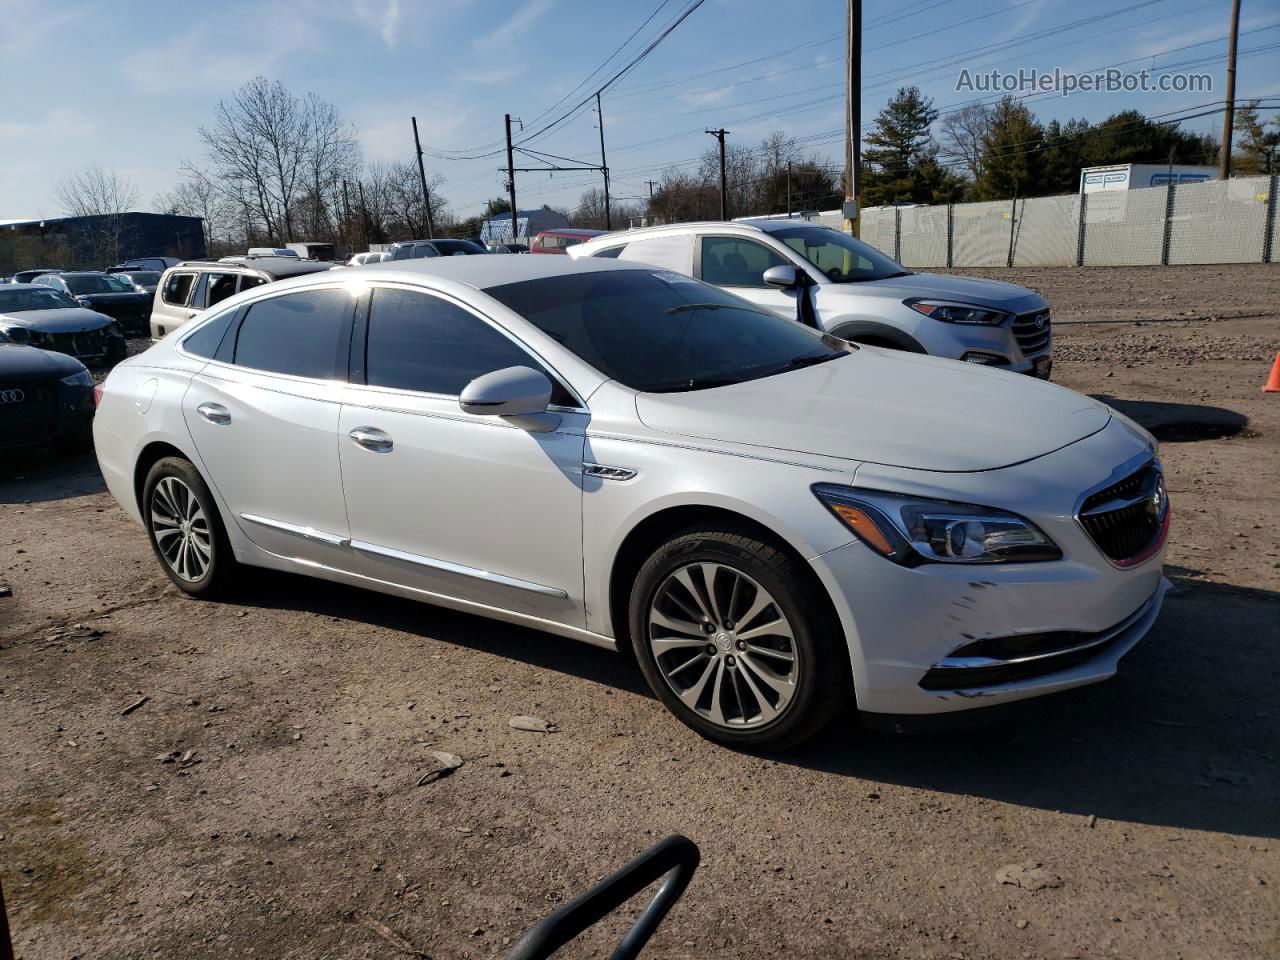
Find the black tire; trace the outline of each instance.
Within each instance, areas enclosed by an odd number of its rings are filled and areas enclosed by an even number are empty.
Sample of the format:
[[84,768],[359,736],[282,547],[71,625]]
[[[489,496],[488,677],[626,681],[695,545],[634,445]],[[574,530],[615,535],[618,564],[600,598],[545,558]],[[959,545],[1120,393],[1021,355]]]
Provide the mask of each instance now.
[[[849,659],[842,629],[818,583],[800,561],[745,529],[727,525],[690,528],[658,547],[638,572],[629,605],[629,630],[633,652],[652,691],[677,718],[706,738],[734,748],[748,750],[777,750],[795,746],[815,734],[854,698]],[[772,596],[773,608],[790,626],[789,644],[795,657],[791,667],[794,692],[776,717],[738,728],[714,721],[679,699],[658,658],[673,656],[678,652],[656,654],[650,642],[650,609],[659,599],[659,592],[683,569],[702,562],[731,570],[714,576],[731,578],[744,576]],[[723,639],[729,642],[731,634],[708,636],[702,655],[707,663],[716,657],[710,650]],[[736,594],[726,599],[722,585],[719,607],[728,606],[732,617]],[[733,669],[748,672],[741,662],[729,667],[724,677],[731,678]],[[692,661],[694,674],[705,669]],[[740,708],[743,700],[741,691],[736,695]],[[737,720],[747,719],[744,708]],[[737,628],[752,626],[744,620]]]
[[[141,509],[150,543],[160,565],[173,584],[190,596],[202,599],[214,599],[227,594],[234,587],[240,567],[235,559],[213,496],[194,465],[185,459],[177,457],[166,457],[156,462],[149,471],[144,484]],[[181,575],[158,541],[156,516],[167,513],[162,506],[168,493],[177,487],[166,483],[157,512],[156,491],[167,478],[172,478],[190,493],[204,522],[192,528],[192,537],[202,528],[207,535],[200,539],[200,546],[207,546],[208,558],[200,575],[193,577]],[[196,573],[195,560],[181,564],[190,573]],[[173,525],[161,523],[162,530]],[[173,538],[171,534],[164,537],[167,542]],[[194,542],[189,549],[198,550]],[[198,559],[205,559],[202,551]]]

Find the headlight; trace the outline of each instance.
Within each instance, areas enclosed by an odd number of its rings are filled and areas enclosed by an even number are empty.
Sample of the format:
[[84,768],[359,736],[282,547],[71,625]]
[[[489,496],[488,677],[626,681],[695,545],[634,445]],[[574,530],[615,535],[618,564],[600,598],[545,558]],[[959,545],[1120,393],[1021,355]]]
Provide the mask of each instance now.
[[998,325],[1011,315],[1006,312],[983,306],[938,300],[918,299],[908,299],[904,304],[924,315],[944,322],[975,325]]
[[121,327],[117,323],[113,322],[105,328],[104,328],[106,335],[114,337],[123,337],[123,332]]
[[93,379],[88,370],[83,368],[77,372],[61,379],[61,383],[70,386],[93,387]]
[[77,297],[77,303],[82,307],[92,309],[94,304],[90,298],[86,297]]
[[27,343],[30,339],[30,334],[26,327],[19,326],[4,326],[0,328],[0,332],[6,335],[8,339],[15,343]]
[[969,504],[900,495],[830,484],[817,484],[812,489],[821,502],[862,541],[885,557],[906,567],[927,563],[984,563],[1048,561],[1062,558],[1061,550],[1030,521],[1003,510]]

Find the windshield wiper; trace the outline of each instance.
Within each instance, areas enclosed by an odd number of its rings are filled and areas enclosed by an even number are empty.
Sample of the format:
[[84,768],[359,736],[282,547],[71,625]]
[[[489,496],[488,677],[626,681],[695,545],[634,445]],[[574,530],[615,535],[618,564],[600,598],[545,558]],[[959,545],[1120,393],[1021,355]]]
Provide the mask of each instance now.
[[651,385],[644,388],[644,392],[659,393],[680,392],[712,388],[737,384],[743,382],[742,378],[725,376],[717,377],[707,376],[709,377],[697,377]]
[[845,352],[835,352],[828,354],[798,357],[768,371],[761,376],[770,376],[785,372],[789,372],[829,361],[848,354]]
[[665,312],[669,315],[692,310],[705,309],[709,310],[724,309],[735,305],[716,303],[686,303],[667,308]]

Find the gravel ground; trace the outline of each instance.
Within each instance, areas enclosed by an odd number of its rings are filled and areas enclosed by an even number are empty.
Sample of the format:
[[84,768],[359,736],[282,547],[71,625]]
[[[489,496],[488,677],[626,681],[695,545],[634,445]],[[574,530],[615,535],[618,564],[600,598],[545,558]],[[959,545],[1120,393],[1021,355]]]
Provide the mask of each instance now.
[[[1120,675],[1056,711],[1008,727],[922,740],[864,733],[847,717],[804,749],[773,758],[737,754],[704,743],[666,714],[619,657],[590,647],[417,604],[283,575],[257,574],[234,604],[181,599],[159,572],[143,537],[105,493],[91,456],[10,463],[0,486],[0,577],[14,592],[0,603],[0,868],[18,956],[27,960],[166,957],[386,958],[402,954],[373,932],[372,918],[432,958],[495,957],[531,923],[664,835],[682,831],[701,845],[704,864],[645,957],[1063,958],[1280,957],[1280,707],[1276,702],[1280,599],[1280,396],[1259,393],[1280,342],[1279,267],[1148,270],[1009,271],[1001,275],[1044,289],[1059,319],[1089,315],[1127,321],[1060,328],[1055,380],[1107,400],[1160,433],[1175,515],[1168,571],[1176,586],[1153,633],[1125,659]],[[997,881],[1003,867],[1037,862],[1050,885],[1035,890]],[[565,949],[566,957],[602,956],[624,918]],[[416,786],[437,765],[431,751],[455,753],[465,761],[452,775]],[[514,731],[507,720],[527,713],[556,724],[553,734]]]

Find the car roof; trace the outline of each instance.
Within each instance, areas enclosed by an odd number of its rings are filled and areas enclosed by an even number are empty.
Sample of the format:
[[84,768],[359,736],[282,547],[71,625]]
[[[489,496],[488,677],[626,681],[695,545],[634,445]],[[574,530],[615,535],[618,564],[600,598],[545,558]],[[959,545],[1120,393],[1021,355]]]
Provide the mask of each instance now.
[[293,257],[258,257],[239,256],[214,260],[195,260],[185,261],[168,269],[201,270],[209,272],[227,272],[239,269],[246,271],[255,271],[276,279],[295,276],[332,269],[333,264],[326,261],[308,261]]
[[550,228],[539,231],[538,236],[543,235],[555,235],[582,236],[593,237],[603,235],[608,231],[586,228],[558,227],[560,228]]
[[400,278],[412,281],[413,277],[423,275],[452,280],[481,290],[516,282],[573,274],[647,269],[633,262],[605,259],[576,260],[566,257],[459,256],[398,261],[388,261],[349,268],[345,272],[352,277],[375,277],[388,280]]
[[0,286],[0,292],[15,290],[32,290],[50,292],[49,286],[30,283],[13,283]]

